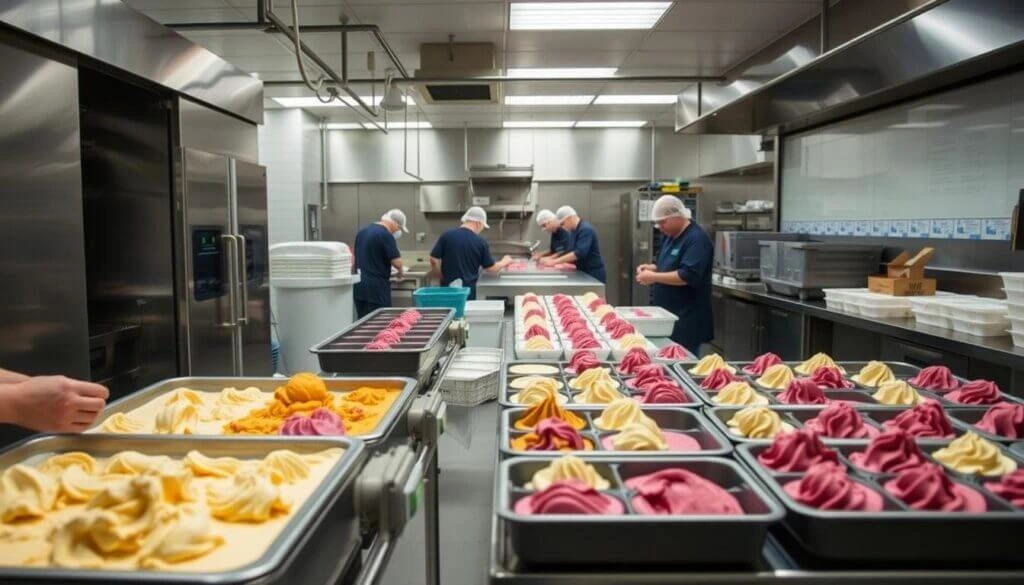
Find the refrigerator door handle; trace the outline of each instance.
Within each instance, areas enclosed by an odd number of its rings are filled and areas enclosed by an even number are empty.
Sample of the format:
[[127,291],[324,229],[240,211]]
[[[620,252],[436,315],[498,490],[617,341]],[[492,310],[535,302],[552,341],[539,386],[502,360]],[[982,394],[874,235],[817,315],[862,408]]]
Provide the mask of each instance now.
[[238,262],[240,270],[241,308],[241,314],[237,321],[238,325],[244,325],[248,323],[248,282],[247,259],[247,243],[246,238],[242,235],[235,235],[236,240],[238,256]]
[[226,234],[222,234],[221,238],[224,243],[225,249],[225,256],[228,262],[227,272],[228,280],[228,297],[229,313],[228,320],[223,322],[218,323],[218,327],[233,327],[237,326],[237,264],[237,242],[234,235]]

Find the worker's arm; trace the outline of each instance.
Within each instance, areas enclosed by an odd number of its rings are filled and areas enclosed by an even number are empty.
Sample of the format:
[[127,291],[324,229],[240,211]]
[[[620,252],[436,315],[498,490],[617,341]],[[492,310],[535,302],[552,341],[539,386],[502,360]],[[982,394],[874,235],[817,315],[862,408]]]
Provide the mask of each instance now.
[[510,256],[506,255],[499,261],[491,264],[491,265],[484,268],[486,271],[494,273],[498,272],[508,266],[513,260]]
[[639,271],[636,279],[638,283],[646,285],[655,284],[662,284],[672,286],[686,286],[687,282],[683,280],[678,271],[657,272],[653,270]]
[[441,274],[441,259],[444,255],[446,242],[443,234],[435,243],[431,251],[429,260],[431,268],[431,272],[435,274]]
[[543,263],[549,265],[553,265],[567,263],[575,263],[578,259],[575,252],[569,252],[559,256],[554,256],[543,259]]
[[[0,383],[0,423],[8,423],[39,431],[50,432],[82,432],[92,425],[104,407],[109,394],[108,389],[100,385],[59,376],[26,377],[21,381]],[[5,376],[12,373],[4,371]]]
[[432,256],[429,259],[432,274],[441,274],[441,260]]
[[29,376],[12,371],[0,368],[0,384],[10,384],[24,381],[29,379]]
[[391,266],[397,270],[399,278],[401,278],[403,265],[401,254],[397,246],[397,241],[392,237],[388,240],[390,240],[386,246],[386,254]]
[[713,249],[708,241],[697,240],[684,247],[680,252],[679,266],[677,270],[663,272],[649,271],[642,271],[637,274],[637,282],[644,284],[662,284],[672,286],[699,286],[704,283],[713,255]]

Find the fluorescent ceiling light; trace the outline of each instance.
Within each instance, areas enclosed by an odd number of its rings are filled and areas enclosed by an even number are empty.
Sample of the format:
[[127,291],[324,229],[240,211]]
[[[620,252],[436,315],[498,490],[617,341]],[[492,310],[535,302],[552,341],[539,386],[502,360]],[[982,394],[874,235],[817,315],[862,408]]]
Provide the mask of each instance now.
[[515,106],[536,106],[559,105],[586,105],[590,104],[594,97],[593,95],[513,95],[505,97],[505,104]]
[[651,105],[672,104],[676,104],[676,96],[664,94],[650,94],[646,95],[601,95],[597,97],[594,103],[598,105],[606,104],[625,105]]
[[635,30],[651,29],[673,3],[666,1],[660,2],[515,2],[510,5],[509,30],[598,30],[602,29]]
[[503,121],[503,128],[570,128],[574,125],[574,121]]
[[327,129],[332,130],[359,130],[363,129],[362,124],[356,123],[328,123],[326,126]]
[[508,68],[507,75],[514,78],[589,78],[612,77],[616,72],[618,68],[612,67],[608,68],[592,67],[585,68]]
[[[341,107],[356,106],[357,102],[349,96],[341,96],[340,100],[333,100],[327,103],[322,102],[316,96],[309,96],[305,97],[276,97],[272,99],[284,107],[301,108],[330,107]],[[379,95],[372,98],[369,96],[360,96],[364,103],[371,104],[376,106],[381,103],[383,96]],[[403,96],[403,101],[408,104],[415,103],[407,96]]]
[[606,121],[594,120],[588,121],[580,121],[576,123],[575,128],[632,128],[641,127],[647,124],[647,121],[622,121],[608,120]]
[[[410,122],[407,124],[403,122],[389,122],[386,127],[389,129],[406,129],[407,126],[410,129],[428,129],[432,128],[431,122],[424,121],[419,122]],[[364,129],[372,130],[376,129],[375,125],[368,123],[363,123],[362,125]],[[384,126],[383,121],[379,125]]]

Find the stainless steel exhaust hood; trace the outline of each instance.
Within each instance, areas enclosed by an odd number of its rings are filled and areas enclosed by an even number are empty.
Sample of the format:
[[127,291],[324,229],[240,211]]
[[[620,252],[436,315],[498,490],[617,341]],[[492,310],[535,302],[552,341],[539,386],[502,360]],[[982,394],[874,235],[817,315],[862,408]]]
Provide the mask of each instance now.
[[689,88],[678,97],[676,132],[698,134],[744,134],[789,132],[852,115],[1017,65],[1024,60],[1024,3],[1017,0],[934,0],[841,45],[802,65],[767,82],[751,79],[734,79],[731,83],[718,85],[706,83]]
[[536,190],[533,181],[533,165],[515,166],[500,165],[474,165],[469,168],[467,194],[470,205],[479,205],[490,213],[496,213],[505,218],[520,218],[528,216],[536,211],[537,203]]

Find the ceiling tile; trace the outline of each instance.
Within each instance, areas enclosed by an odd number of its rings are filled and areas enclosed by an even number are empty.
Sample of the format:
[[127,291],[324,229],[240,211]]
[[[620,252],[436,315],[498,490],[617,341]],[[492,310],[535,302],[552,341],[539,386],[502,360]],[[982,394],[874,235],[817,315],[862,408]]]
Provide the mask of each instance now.
[[539,51],[530,51],[526,52],[507,52],[506,57],[507,67],[529,68],[534,67],[617,67],[630,55],[630,51],[595,51],[583,52]]
[[780,32],[794,27],[819,11],[821,3],[791,1],[737,0],[685,0],[677,2],[662,19],[655,28],[659,31],[771,31]]
[[690,31],[685,33],[665,31],[654,31],[640,46],[640,50],[655,51],[722,51],[750,53],[772,41],[778,34],[773,31],[722,31],[712,32]]
[[507,37],[508,51],[541,51],[556,52],[560,51],[575,52],[600,51],[629,51],[635,49],[643,40],[649,31],[509,31]]
[[689,67],[710,67],[718,69],[723,69],[747,56],[747,53],[690,52],[686,51],[673,52],[661,51],[654,52],[638,51],[631,56],[623,63],[623,67],[634,68],[666,68]]
[[394,32],[433,32],[456,33],[460,31],[503,31],[505,27],[504,2],[477,2],[472,4],[460,3],[448,3],[385,5],[376,3],[359,6],[354,8],[360,22],[376,24],[387,34]]

